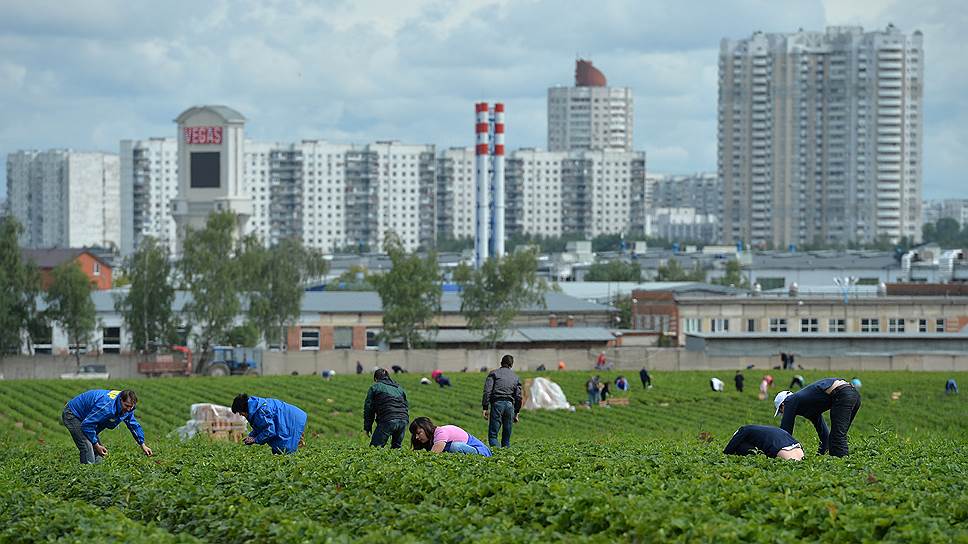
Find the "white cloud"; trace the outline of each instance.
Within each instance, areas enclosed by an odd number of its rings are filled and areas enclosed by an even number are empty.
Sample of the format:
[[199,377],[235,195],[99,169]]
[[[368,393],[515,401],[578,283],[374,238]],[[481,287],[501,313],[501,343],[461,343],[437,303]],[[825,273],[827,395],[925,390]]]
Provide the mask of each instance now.
[[800,27],[822,29],[825,24],[859,24],[876,29],[892,21],[905,30],[921,29],[925,34],[926,66],[925,195],[968,194],[968,185],[959,183],[968,163],[963,144],[968,110],[962,101],[968,81],[961,59],[968,9],[953,0],[914,3],[805,1],[792,3],[745,0],[691,4],[629,0],[591,1],[483,0],[456,2],[441,0],[386,0],[195,2],[180,0],[151,5],[111,0],[80,3],[50,1],[0,4],[0,156],[19,148],[64,146],[116,150],[119,139],[174,134],[173,118],[189,105],[224,102],[247,114],[249,137],[272,140],[311,138],[363,142],[389,138],[448,147],[472,144],[472,102],[501,99],[508,105],[508,145],[545,147],[547,87],[572,82],[576,53],[592,58],[613,85],[633,87],[636,111],[635,146],[648,151],[649,170],[672,172],[710,171],[716,168],[717,57],[720,38],[743,38],[755,30],[782,32]]

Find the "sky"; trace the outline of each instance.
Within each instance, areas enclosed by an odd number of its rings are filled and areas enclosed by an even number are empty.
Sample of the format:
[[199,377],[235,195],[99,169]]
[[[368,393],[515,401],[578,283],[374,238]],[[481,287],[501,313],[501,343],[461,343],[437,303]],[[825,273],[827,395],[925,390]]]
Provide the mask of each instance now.
[[[923,31],[925,53],[924,198],[968,198],[968,92],[968,32],[968,3],[961,0],[847,0],[670,2],[666,0],[472,0],[454,3],[440,0],[252,1],[169,1],[154,3],[107,0],[77,2],[0,0],[0,159],[18,149],[67,148],[118,152],[120,139],[175,136],[174,118],[190,105],[225,103],[247,116],[246,136],[258,140],[291,141],[314,139],[358,143],[389,139],[448,147],[473,145],[473,103],[480,100],[506,102],[507,147],[546,147],[546,88],[573,83],[575,57],[589,58],[607,77],[610,85],[632,87],[635,103],[635,149],[646,150],[648,172],[686,173],[716,170],[717,62],[721,38],[742,39],[755,32],[821,31],[828,25],[862,25],[866,30],[883,29],[890,22],[905,32]],[[0,199],[6,195],[6,169],[0,169]]]

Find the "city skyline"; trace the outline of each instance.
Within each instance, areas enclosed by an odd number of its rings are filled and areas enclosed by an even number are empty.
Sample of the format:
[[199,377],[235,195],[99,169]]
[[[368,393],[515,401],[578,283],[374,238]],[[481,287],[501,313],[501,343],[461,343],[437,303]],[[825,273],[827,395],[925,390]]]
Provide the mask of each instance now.
[[[224,103],[244,111],[251,120],[246,136],[258,140],[326,139],[338,143],[363,143],[386,139],[445,147],[471,145],[473,137],[466,120],[474,100],[504,99],[508,106],[509,148],[546,147],[547,87],[572,84],[575,57],[588,58],[607,74],[610,85],[632,88],[635,101],[635,149],[648,152],[650,172],[683,173],[716,170],[717,61],[720,38],[743,38],[753,31],[790,32],[800,29],[822,31],[828,25],[857,24],[874,31],[892,22],[904,32],[923,31],[925,46],[924,199],[968,197],[968,185],[960,182],[968,160],[960,150],[968,141],[968,108],[958,102],[966,81],[956,53],[965,43],[957,25],[968,17],[968,9],[956,2],[936,2],[910,7],[898,2],[804,2],[782,7],[764,3],[712,4],[700,14],[670,11],[664,5],[614,2],[604,4],[483,2],[440,5],[364,2],[317,7],[217,5],[206,14],[179,2],[149,13],[119,2],[48,7],[7,5],[0,7],[0,140],[0,156],[21,149],[67,148],[118,152],[120,140],[175,135],[174,114],[193,104]],[[1,173],[0,197],[6,197],[6,172]]]

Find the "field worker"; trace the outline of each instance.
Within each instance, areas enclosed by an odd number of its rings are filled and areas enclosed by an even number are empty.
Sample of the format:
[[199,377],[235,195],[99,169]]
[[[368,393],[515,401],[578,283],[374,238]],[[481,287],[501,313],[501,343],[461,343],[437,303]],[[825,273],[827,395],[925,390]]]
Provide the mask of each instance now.
[[436,453],[456,453],[478,455],[489,457],[493,456],[491,450],[478,439],[459,427],[453,425],[435,426],[428,417],[416,417],[410,425],[411,443],[414,450],[426,450]]
[[563,360],[559,360],[558,365],[558,369],[559,371],[563,371],[566,369],[566,365],[564,361]]
[[297,407],[276,399],[251,396],[243,393],[236,396],[232,404],[232,412],[244,416],[254,430],[243,441],[244,445],[261,444],[270,444],[273,454],[285,454],[294,453],[303,443],[302,439],[307,419],[307,414]]
[[[401,448],[403,440],[409,420],[408,401],[406,394],[402,387],[391,379],[388,370],[380,368],[375,371],[373,377],[374,382],[368,390],[364,405],[363,418],[363,428],[367,435],[371,437],[370,446],[383,447],[391,437],[391,448],[396,449]],[[371,434],[374,418],[377,424],[375,433]]]
[[[781,391],[775,398],[775,417],[782,413],[781,428],[792,434],[797,415],[804,417],[813,423],[820,441],[819,454],[823,454],[829,451],[832,456],[841,457],[848,455],[847,433],[861,405],[861,397],[855,388],[845,380],[834,378],[826,378],[806,386],[796,393]],[[822,415],[826,410],[830,411],[831,426],[829,432]]]
[[598,374],[586,382],[586,390],[588,394],[588,401],[589,407],[596,405],[600,402],[600,379]]
[[153,452],[145,443],[144,433],[134,414],[138,398],[133,390],[90,390],[75,397],[67,403],[62,413],[62,423],[67,428],[79,451],[81,464],[92,464],[101,462],[108,453],[107,449],[99,440],[99,433],[106,429],[114,429],[123,421],[146,456],[152,456]]
[[609,383],[606,381],[602,383],[600,393],[601,397],[601,401],[605,402],[611,394],[609,387]]
[[630,390],[630,386],[628,380],[623,376],[619,376],[615,381],[616,388],[621,391],[626,391],[626,392]]
[[652,382],[651,377],[647,369],[644,366],[639,372],[641,383],[644,388],[652,388]]
[[862,383],[860,379],[857,377],[853,377],[850,382],[856,389],[860,389],[862,387]]
[[335,370],[324,370],[321,372],[321,376],[328,381],[332,380],[332,379],[336,374]]
[[790,460],[802,460],[804,455],[803,449],[800,443],[796,441],[790,433],[778,427],[754,425],[746,425],[736,431],[723,451],[726,455],[749,455],[761,452],[769,457]]
[[738,392],[742,393],[745,379],[744,375],[742,374],[740,370],[737,370],[734,379],[735,387]]
[[509,448],[512,431],[512,424],[519,422],[519,414],[522,404],[523,393],[521,381],[512,369],[514,361],[509,353],[502,357],[499,368],[489,373],[485,380],[482,399],[483,417],[489,421],[488,430],[488,442],[491,448],[498,447],[498,430],[501,429],[501,447]]
[[791,381],[789,388],[791,391],[795,387],[802,389],[804,385],[804,379],[802,375],[794,375]]
[[438,370],[432,371],[432,379],[442,388],[451,386],[451,382],[447,377],[443,375],[442,371]]
[[958,387],[956,382],[954,378],[949,378],[946,382],[946,394],[958,394],[959,392]]
[[715,392],[723,392],[724,388],[724,382],[716,377],[710,379],[711,390]]

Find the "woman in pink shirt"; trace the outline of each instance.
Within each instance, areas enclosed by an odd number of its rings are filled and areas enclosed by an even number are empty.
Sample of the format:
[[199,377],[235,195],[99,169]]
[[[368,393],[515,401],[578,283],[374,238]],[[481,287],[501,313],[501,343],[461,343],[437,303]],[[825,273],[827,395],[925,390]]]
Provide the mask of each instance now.
[[490,457],[492,454],[489,448],[482,442],[459,427],[453,425],[435,426],[428,417],[416,417],[410,425],[411,441],[414,450],[424,449],[436,453],[446,452],[453,453],[475,454]]

